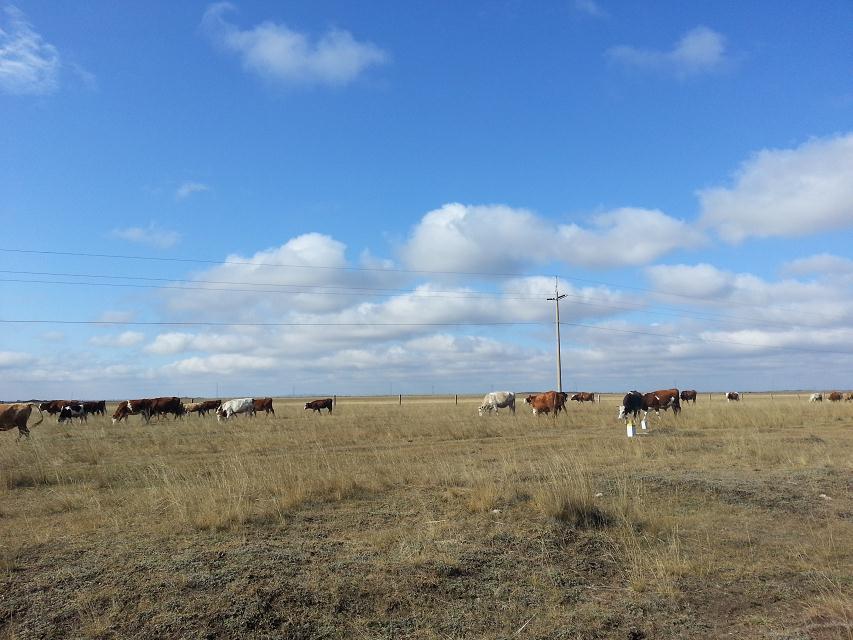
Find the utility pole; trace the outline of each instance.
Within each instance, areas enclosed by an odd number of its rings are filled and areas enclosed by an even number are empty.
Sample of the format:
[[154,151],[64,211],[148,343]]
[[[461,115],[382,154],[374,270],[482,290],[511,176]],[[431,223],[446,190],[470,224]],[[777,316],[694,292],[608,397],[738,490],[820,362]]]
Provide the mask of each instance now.
[[561,356],[560,320],[559,309],[559,300],[565,297],[568,294],[559,294],[558,287],[558,279],[555,275],[555,297],[546,299],[555,301],[556,311],[556,330],[557,352],[557,381],[558,391],[562,393],[562,379]]

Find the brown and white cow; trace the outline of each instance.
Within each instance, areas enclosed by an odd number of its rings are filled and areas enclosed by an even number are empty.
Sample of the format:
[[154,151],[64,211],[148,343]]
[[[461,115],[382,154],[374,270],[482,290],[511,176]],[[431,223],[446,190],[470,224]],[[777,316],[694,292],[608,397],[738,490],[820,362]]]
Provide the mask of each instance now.
[[740,394],[737,392],[727,392],[726,395],[726,400],[729,402],[735,402],[740,401]]
[[304,410],[310,410],[320,413],[322,409],[327,409],[330,415],[333,408],[333,398],[326,398],[324,399],[319,399],[308,402],[305,403]]
[[691,401],[695,404],[697,397],[697,390],[682,390],[680,396],[680,400],[683,402],[691,402]]
[[0,404],[0,431],[5,431],[17,428],[19,432],[16,440],[20,440],[23,435],[29,437],[30,434],[27,422],[31,414],[34,405],[39,412],[40,419],[31,425],[33,427],[41,424],[44,418],[42,411],[39,406],[32,403],[9,403],[7,404]]
[[595,402],[595,394],[590,392],[578,392],[571,396],[571,400],[581,403],[586,402]]
[[52,416],[60,412],[64,406],[77,403],[77,401],[71,400],[53,400],[42,402],[38,405],[38,409],[47,413]]
[[253,398],[254,410],[255,414],[256,413],[264,411],[267,416],[270,412],[275,415],[272,398],[267,397],[265,398]]

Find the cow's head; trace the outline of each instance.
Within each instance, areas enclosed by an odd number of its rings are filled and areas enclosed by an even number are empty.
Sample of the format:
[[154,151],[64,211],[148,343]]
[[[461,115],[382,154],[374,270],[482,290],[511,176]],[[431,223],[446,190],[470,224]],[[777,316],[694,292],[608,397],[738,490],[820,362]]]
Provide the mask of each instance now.
[[626,416],[626,409],[624,405],[620,405],[619,410],[618,416],[617,420],[623,420]]

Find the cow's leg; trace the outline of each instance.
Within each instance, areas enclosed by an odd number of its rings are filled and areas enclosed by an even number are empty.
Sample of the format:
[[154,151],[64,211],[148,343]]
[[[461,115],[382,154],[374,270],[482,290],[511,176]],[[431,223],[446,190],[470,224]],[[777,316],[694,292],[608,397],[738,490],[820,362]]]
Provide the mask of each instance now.
[[20,441],[22,437],[22,436],[26,436],[28,439],[30,436],[30,432],[27,427],[28,426],[24,425],[18,427],[19,433],[16,439],[16,441]]

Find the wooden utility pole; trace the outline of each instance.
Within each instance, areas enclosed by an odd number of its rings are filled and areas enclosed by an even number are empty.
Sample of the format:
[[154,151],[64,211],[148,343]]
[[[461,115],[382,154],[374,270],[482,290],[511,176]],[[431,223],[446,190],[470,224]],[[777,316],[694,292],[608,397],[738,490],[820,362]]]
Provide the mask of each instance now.
[[546,299],[555,301],[556,311],[556,330],[557,352],[557,381],[558,391],[562,393],[562,379],[561,356],[560,320],[559,309],[559,300],[567,296],[564,294],[559,294],[558,287],[558,278],[555,276],[555,297]]

